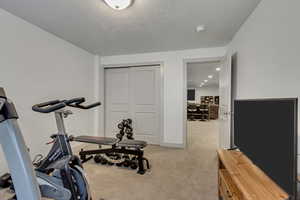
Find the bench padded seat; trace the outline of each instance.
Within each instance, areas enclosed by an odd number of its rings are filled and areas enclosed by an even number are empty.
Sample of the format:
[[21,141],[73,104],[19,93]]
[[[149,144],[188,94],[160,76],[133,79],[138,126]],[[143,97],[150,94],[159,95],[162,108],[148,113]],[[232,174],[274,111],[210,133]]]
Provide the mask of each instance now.
[[79,136],[74,138],[74,141],[86,143],[96,144],[101,145],[113,145],[117,144],[119,140],[115,138],[103,137],[87,136]]
[[141,148],[145,148],[147,146],[147,142],[143,141],[135,140],[130,140],[126,139],[121,141],[118,143],[118,146],[123,147]]

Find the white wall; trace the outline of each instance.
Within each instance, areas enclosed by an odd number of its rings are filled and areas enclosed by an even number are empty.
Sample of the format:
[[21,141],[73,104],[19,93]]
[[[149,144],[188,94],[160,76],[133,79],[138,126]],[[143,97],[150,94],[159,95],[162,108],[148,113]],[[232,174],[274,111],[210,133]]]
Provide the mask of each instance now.
[[[142,64],[162,63],[163,67],[164,83],[164,129],[163,138],[165,145],[176,146],[184,145],[184,131],[185,127],[183,122],[184,120],[184,104],[185,106],[184,98],[186,95],[186,81],[184,76],[186,76],[185,61],[191,61],[194,59],[210,59],[224,56],[227,48],[208,48],[206,49],[200,49],[180,51],[148,53],[142,54],[126,55],[103,57],[101,59],[101,64],[104,66],[114,67],[135,65]],[[102,79],[99,84],[103,86],[104,84]],[[103,71],[98,74],[103,74]]]
[[[31,110],[32,105],[46,100],[84,96],[90,101],[94,101],[94,57],[93,55],[30,24],[0,9],[0,87],[4,87],[8,96],[15,102],[20,118],[19,122],[27,144],[30,147],[32,155],[39,153],[45,153],[49,147],[44,144],[49,140],[49,136],[56,132],[56,128],[54,118],[54,114],[42,114],[36,113]],[[74,110],[75,115],[71,115],[66,121],[67,129],[70,134],[93,134],[93,111],[82,111]],[[5,163],[1,150],[0,161],[0,174],[6,169]]]
[[230,46],[231,53],[238,52],[237,65],[237,98],[257,98],[296,97],[300,97],[300,66],[299,62],[300,42],[300,28],[299,24],[300,14],[299,10],[300,4],[300,0],[290,0],[286,1],[278,0],[263,0],[257,8],[241,28],[234,38]]

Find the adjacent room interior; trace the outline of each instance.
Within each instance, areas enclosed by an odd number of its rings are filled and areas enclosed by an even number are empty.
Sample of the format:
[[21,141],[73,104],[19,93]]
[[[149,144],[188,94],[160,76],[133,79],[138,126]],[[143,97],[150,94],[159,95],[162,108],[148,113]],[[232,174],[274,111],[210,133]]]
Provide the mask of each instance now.
[[300,0],[262,0],[241,1],[237,0],[201,0],[193,1],[171,0],[31,0],[0,0],[0,199],[7,200],[152,200],[295,200],[300,199],[299,175],[300,171],[298,124],[299,120],[300,72],[299,61],[300,43],[299,36]]
[[211,149],[215,151],[219,148],[219,125],[218,121],[219,117],[219,103],[220,99],[219,88],[219,73],[221,70],[221,61],[212,61],[210,62],[192,62],[186,64],[187,70],[187,146],[191,148],[198,146],[198,150],[200,153],[204,149]]

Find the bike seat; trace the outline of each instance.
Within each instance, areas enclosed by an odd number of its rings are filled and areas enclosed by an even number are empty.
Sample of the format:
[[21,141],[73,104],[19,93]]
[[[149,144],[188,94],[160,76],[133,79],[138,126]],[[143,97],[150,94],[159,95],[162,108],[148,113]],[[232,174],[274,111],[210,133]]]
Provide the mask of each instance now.
[[104,137],[88,136],[77,136],[79,137],[75,137],[74,136],[73,141],[87,143],[102,145],[113,145],[117,144],[119,140],[115,138]]

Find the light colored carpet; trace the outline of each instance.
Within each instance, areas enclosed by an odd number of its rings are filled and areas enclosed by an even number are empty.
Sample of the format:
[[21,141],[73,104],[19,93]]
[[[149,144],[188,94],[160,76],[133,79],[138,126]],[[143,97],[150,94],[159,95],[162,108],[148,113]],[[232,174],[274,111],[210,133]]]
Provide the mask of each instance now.
[[[93,195],[93,200],[176,200],[217,200],[217,158],[216,151],[218,144],[218,121],[203,122],[193,121],[188,123],[188,147],[184,149],[165,148],[157,146],[148,146],[145,150],[145,155],[150,161],[152,167],[150,171],[143,175],[136,174],[136,171],[123,169],[116,167],[104,166],[97,164],[92,160],[84,164],[85,169],[87,173]],[[0,200],[1,198],[1,192],[0,190]]]
[[217,200],[217,157],[216,152],[218,144],[218,121],[202,122],[193,121],[188,123],[188,145],[187,149],[180,149],[164,148],[157,146],[148,146],[145,150],[146,157],[150,160],[152,167],[151,171],[142,176],[131,170],[121,169],[114,167],[104,166],[98,165],[91,161],[85,164],[85,168],[89,177],[90,183],[93,193],[94,199],[115,200],[183,200],[187,199],[192,200]]

